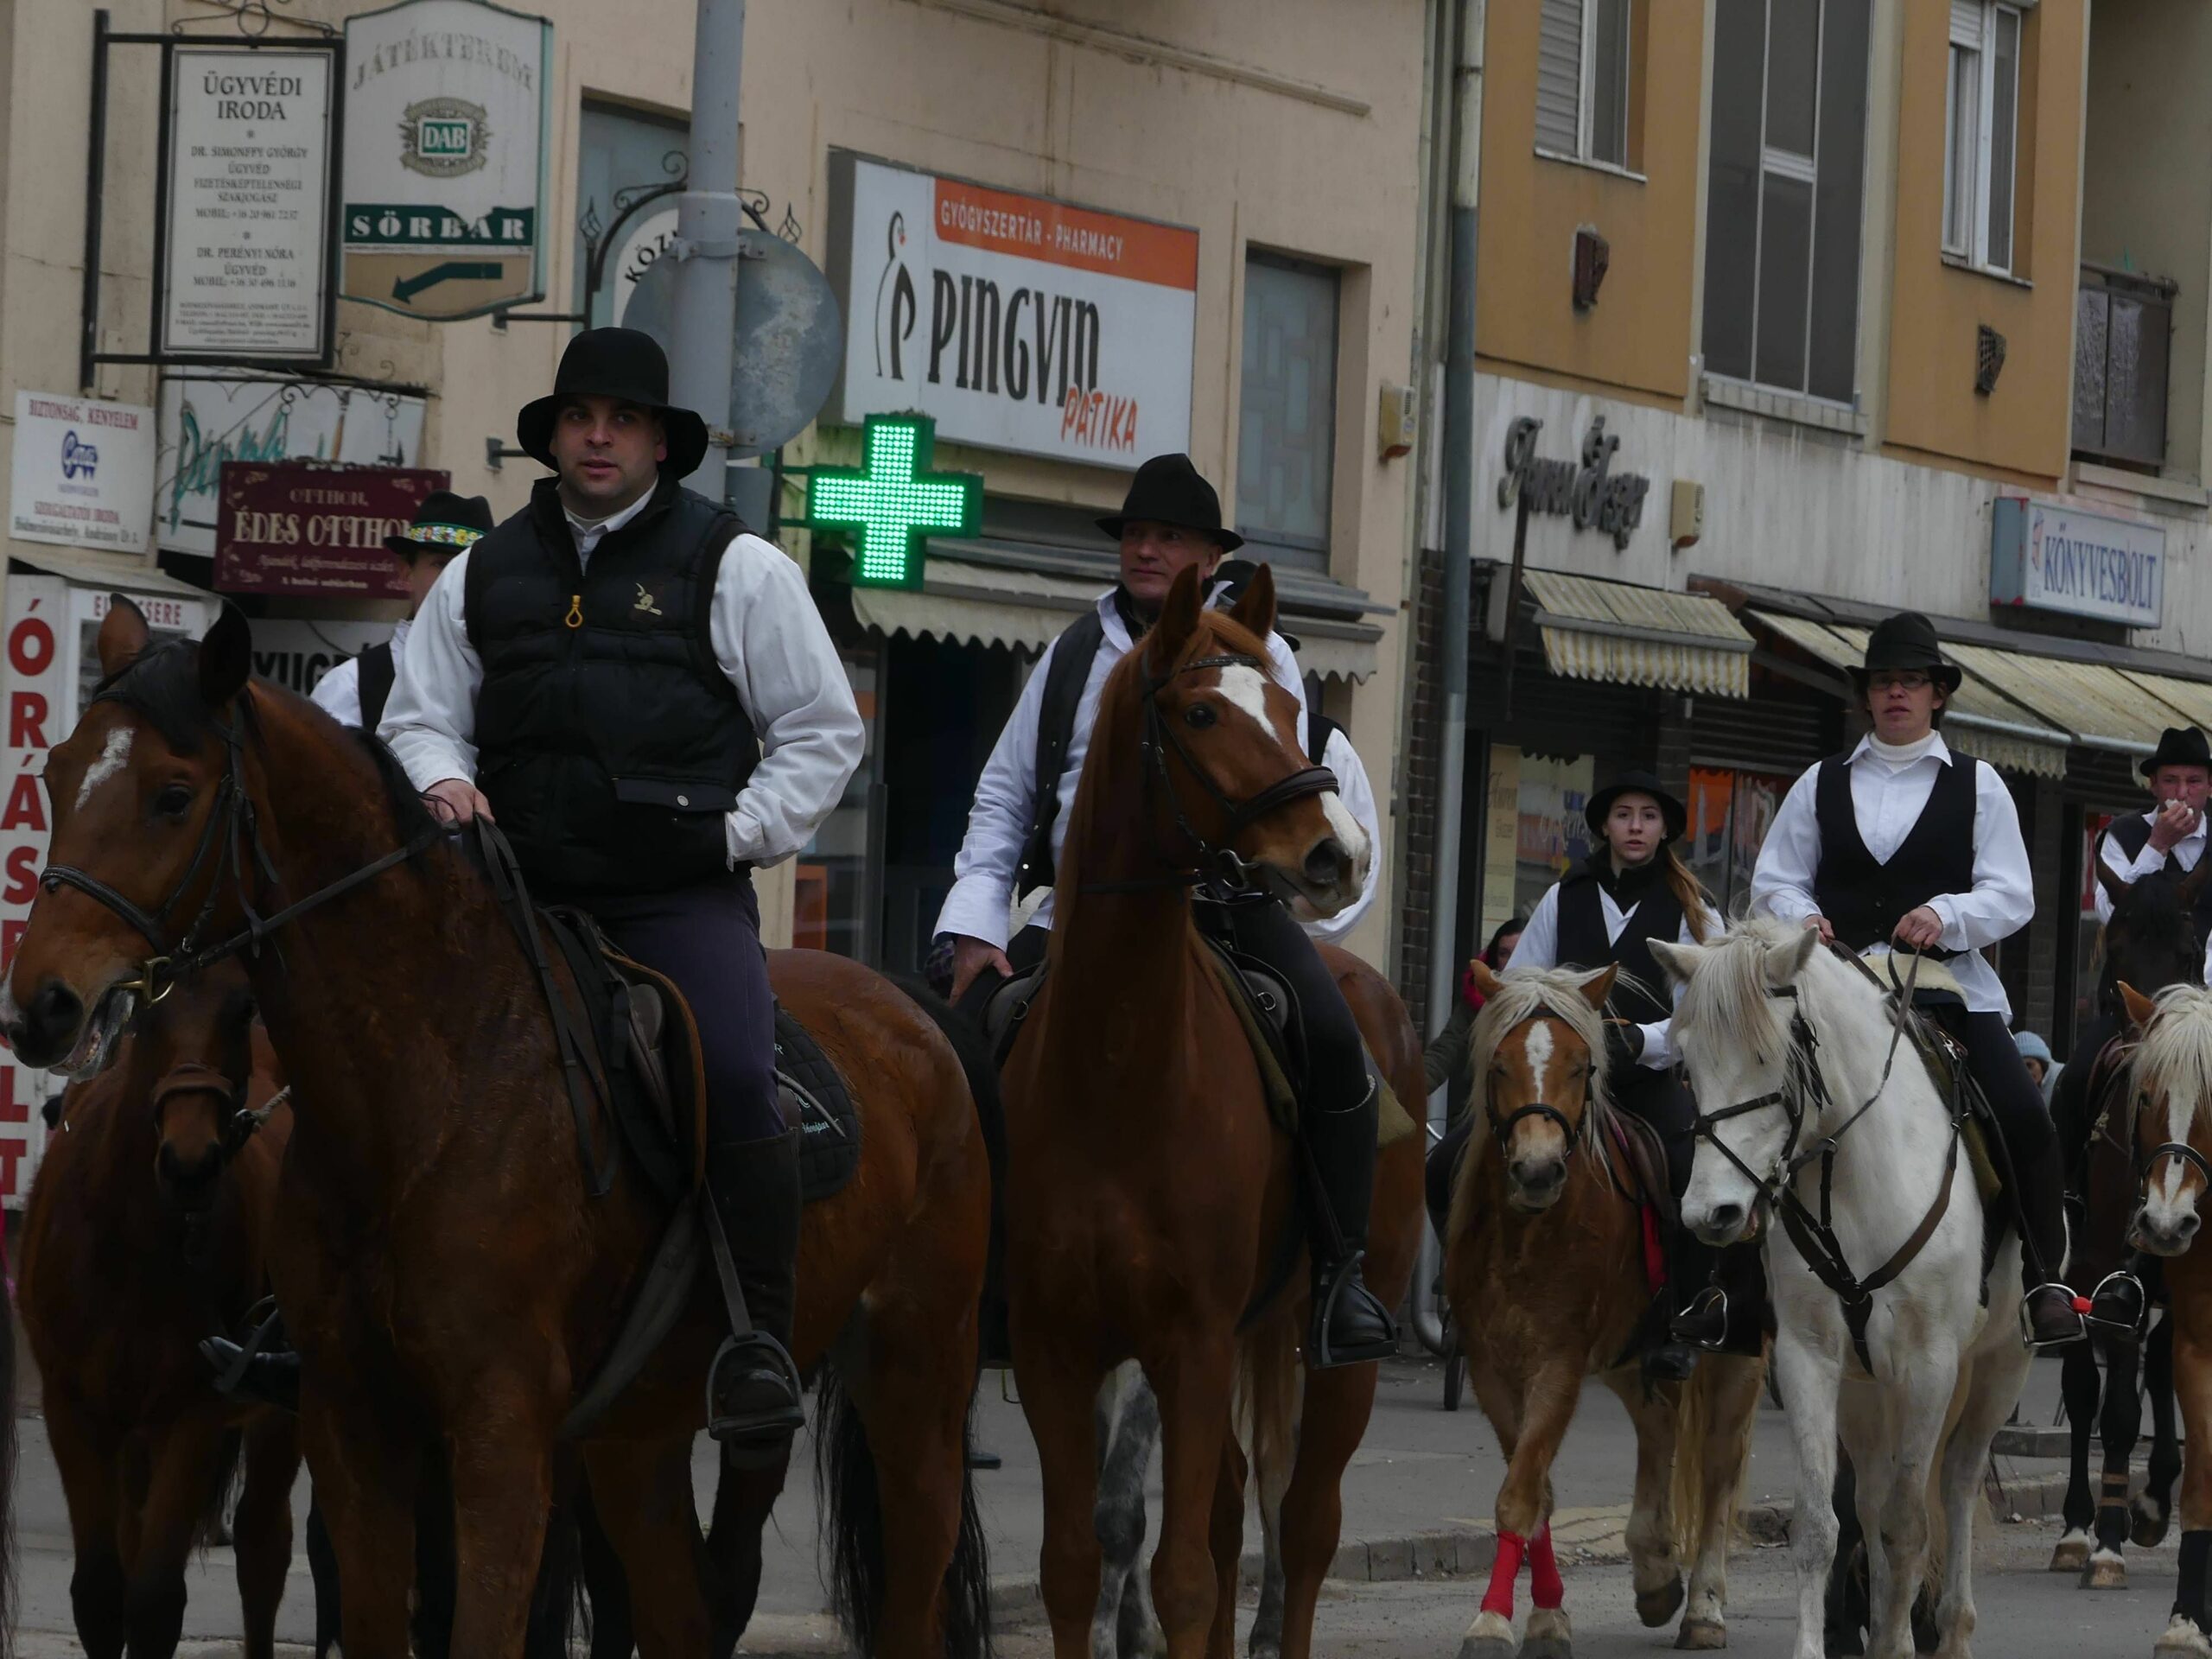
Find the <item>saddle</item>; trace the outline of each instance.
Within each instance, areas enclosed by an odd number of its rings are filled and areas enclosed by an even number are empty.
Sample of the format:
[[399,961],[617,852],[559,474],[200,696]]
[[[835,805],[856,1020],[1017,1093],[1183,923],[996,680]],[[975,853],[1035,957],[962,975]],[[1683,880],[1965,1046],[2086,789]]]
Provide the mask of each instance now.
[[1965,993],[1951,969],[1941,960],[1923,955],[1915,977],[1908,957],[1894,951],[1864,956],[1858,959],[1893,1000],[1903,1000],[1910,984],[1912,1005],[1904,1013],[1906,1034],[1942,1097],[1965,1106],[1961,1136],[1987,1216],[2008,1192],[1991,1147],[1995,1122],[1984,1094],[1968,1070],[1964,1049],[1936,1020],[1932,1011],[1944,1006],[1965,1007]]
[[1604,1149],[1609,1177],[1619,1195],[1638,1209],[1643,1230],[1643,1261],[1648,1288],[1656,1296],[1667,1281],[1664,1241],[1679,1224],[1679,1203],[1672,1193],[1665,1149],[1656,1128],[1632,1113],[1617,1109],[1610,1115],[1611,1132]]

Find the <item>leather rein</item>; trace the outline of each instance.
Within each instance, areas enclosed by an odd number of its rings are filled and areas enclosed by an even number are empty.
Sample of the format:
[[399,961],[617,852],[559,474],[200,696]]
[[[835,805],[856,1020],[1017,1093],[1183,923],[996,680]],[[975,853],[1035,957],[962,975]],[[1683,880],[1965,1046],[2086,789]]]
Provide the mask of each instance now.
[[[1955,1091],[1946,1158],[1935,1197],[1911,1235],[1881,1266],[1862,1278],[1853,1273],[1833,1223],[1832,1189],[1835,1160],[1844,1137],[1870,1111],[1886,1089],[1910,1012],[1921,957],[1916,952],[1897,998],[1892,1034],[1876,1088],[1836,1129],[1802,1152],[1798,1148],[1807,1123],[1826,1115],[1835,1104],[1817,1059],[1818,1039],[1804,1013],[1796,985],[1770,989],[1770,995],[1792,1002],[1789,1050],[1783,1087],[1699,1116],[1694,1135],[1714,1147],[1758,1190],[1761,1203],[1778,1217],[1815,1275],[1840,1300],[1859,1363],[1870,1376],[1874,1372],[1867,1332],[1874,1294],[1893,1283],[1927,1246],[1948,1209],[1966,1111],[1964,1090]],[[1715,1133],[1715,1125],[1777,1106],[1786,1114],[1789,1131],[1774,1166],[1764,1178],[1748,1166]],[[1817,1161],[1821,1169],[1817,1211],[1799,1195],[1797,1176]],[[1837,950],[1878,988],[1889,991],[1854,954]]]
[[[1160,709],[1158,697],[1178,677],[1212,670],[1249,666],[1266,675],[1269,665],[1255,656],[1227,652],[1195,658],[1147,682],[1144,696],[1144,781],[1147,801],[1155,781],[1169,804],[1177,830],[1197,854],[1193,863],[1161,876],[1081,885],[1078,891],[1088,895],[1214,885],[1230,892],[1251,891],[1261,885],[1254,867],[1236,853],[1230,842],[1249,825],[1286,804],[1338,789],[1338,781],[1331,769],[1310,763],[1242,801],[1232,800],[1194,756]],[[1167,753],[1171,748],[1227,820],[1217,846],[1192,825],[1168,769]]]
[[[53,893],[67,887],[86,893],[136,931],[152,949],[136,977],[110,988],[137,991],[149,1005],[162,1001],[179,981],[241,952],[257,956],[264,941],[296,918],[331,901],[425,852],[450,832],[435,822],[394,850],[264,918],[255,909],[250,871],[273,887],[282,885],[261,839],[256,808],[245,786],[242,757],[244,715],[242,708],[215,728],[226,750],[225,770],[190,864],[159,907],[149,912],[109,883],[78,867],[49,863],[38,878],[41,893]],[[204,943],[227,881],[234,889],[245,925],[227,938]],[[173,931],[175,917],[203,874],[207,874],[207,893],[195,916],[181,933]],[[118,699],[113,688],[132,665],[128,665],[97,687],[92,703]]]

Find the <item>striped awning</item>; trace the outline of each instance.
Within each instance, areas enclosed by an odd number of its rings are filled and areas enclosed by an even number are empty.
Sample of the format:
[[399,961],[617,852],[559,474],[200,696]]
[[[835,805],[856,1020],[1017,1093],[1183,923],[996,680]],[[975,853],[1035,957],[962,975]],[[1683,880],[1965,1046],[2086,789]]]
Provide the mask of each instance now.
[[[2064,776],[2073,734],[2037,716],[1978,678],[1970,670],[1947,705],[1944,731],[1948,744],[2005,770],[2056,778]],[[1840,672],[1863,664],[1868,631],[1843,624],[1825,624],[1783,613],[1763,611],[1750,613],[1759,626]],[[1955,648],[1946,644],[1945,652],[1955,657]]]
[[854,613],[859,621],[887,635],[1042,652],[1078,614],[1094,606],[1102,588],[1095,582],[933,556],[925,563],[923,586],[914,590],[856,586],[851,589]]
[[1743,698],[1749,696],[1749,664],[1753,639],[1724,605],[1712,598],[1549,571],[1528,570],[1525,584],[1539,607],[1536,620],[1550,671],[1562,677]]
[[2133,754],[2148,754],[2155,748],[2162,728],[2176,722],[2172,710],[2117,670],[2106,666],[1989,647],[1946,642],[1945,652],[1971,674],[2000,691],[2012,702],[2069,729],[2076,741],[2088,747]]

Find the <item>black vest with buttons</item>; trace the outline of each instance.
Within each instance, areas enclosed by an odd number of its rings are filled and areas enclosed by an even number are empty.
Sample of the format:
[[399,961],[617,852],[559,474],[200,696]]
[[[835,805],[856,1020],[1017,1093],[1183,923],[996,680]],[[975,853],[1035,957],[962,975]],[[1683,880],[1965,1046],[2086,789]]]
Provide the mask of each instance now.
[[1608,1001],[1611,1014],[1642,1025],[1669,1018],[1673,1009],[1663,994],[1664,980],[1649,948],[1654,938],[1673,944],[1680,937],[1684,915],[1680,901],[1663,879],[1654,880],[1634,906],[1618,940],[1608,940],[1603,907],[1603,890],[1599,876],[1586,865],[1563,877],[1558,893],[1555,953],[1560,964],[1592,969],[1618,963],[1623,973]]
[[584,565],[551,479],[536,486],[530,506],[475,543],[467,554],[464,602],[467,631],[484,667],[476,707],[477,781],[530,880],[546,894],[580,899],[668,890],[728,875],[725,817],[760,757],[755,729],[710,645],[711,601],[721,553],[743,527],[733,513],[664,476],[639,516],[601,539]]
[[1918,820],[1886,863],[1877,861],[1866,847],[1858,827],[1848,757],[1835,757],[1821,763],[1815,798],[1822,851],[1814,885],[1815,899],[1840,941],[1858,952],[1888,941],[1904,915],[1942,894],[1967,893],[1974,884],[1978,760],[1956,754],[1939,772]]
[[[2114,819],[2105,832],[2110,840],[2120,849],[2128,862],[2136,860],[2148,843],[2152,827],[2150,815],[2137,814]],[[2208,883],[2204,891],[2199,894],[2195,908],[2195,917],[2199,939],[2212,938],[2212,883]],[[2174,850],[2164,855],[2164,870],[2177,880],[2189,873]]]

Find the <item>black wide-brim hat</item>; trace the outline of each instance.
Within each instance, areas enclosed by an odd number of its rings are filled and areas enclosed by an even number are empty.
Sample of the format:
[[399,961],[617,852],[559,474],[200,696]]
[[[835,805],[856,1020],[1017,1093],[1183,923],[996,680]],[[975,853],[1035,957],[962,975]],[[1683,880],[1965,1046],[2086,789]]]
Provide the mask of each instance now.
[[1135,474],[1120,512],[1096,520],[1104,533],[1118,540],[1128,521],[1150,521],[1197,531],[1214,539],[1224,551],[1233,551],[1243,544],[1243,538],[1223,525],[1218,493],[1198,472],[1187,454],[1179,453],[1152,457],[1142,464]]
[[2140,762],[2140,772],[2146,779],[2162,767],[2171,766],[2192,766],[2212,771],[2212,747],[2202,730],[2191,727],[2164,729],[2156,751]]
[[496,521],[488,499],[482,496],[466,497],[442,489],[425,496],[407,531],[385,537],[385,547],[397,556],[410,560],[426,552],[438,552],[451,556],[467,549],[494,527]]
[[519,448],[545,466],[558,470],[550,446],[555,422],[563,406],[573,397],[603,395],[652,410],[661,419],[669,453],[661,467],[677,480],[695,472],[706,454],[709,440],[707,424],[696,412],[670,404],[668,363],[661,346],[649,335],[632,328],[608,327],[588,330],[575,336],[563,353],[552,392],[523,406],[516,418]]
[[1862,665],[1848,670],[1859,693],[1866,694],[1871,673],[1879,671],[1925,672],[1948,696],[1955,691],[1962,680],[1962,671],[1944,658],[1934,626],[1923,613],[1904,611],[1885,619],[1870,633]]
[[1649,796],[1659,804],[1666,828],[1666,841],[1678,840],[1687,832],[1688,813],[1684,802],[1669,791],[1655,774],[1643,771],[1631,771],[1620,773],[1589,798],[1585,812],[1586,822],[1592,834],[1603,837],[1602,827],[1615,801],[1624,794],[1638,793]]

